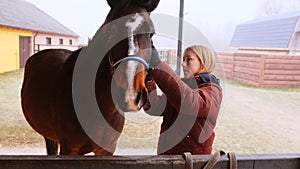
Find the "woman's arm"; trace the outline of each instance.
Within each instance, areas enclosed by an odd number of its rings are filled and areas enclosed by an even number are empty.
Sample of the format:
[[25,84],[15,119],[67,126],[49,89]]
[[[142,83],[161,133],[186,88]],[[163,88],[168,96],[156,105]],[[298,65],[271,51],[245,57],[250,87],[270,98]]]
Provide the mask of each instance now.
[[162,116],[165,109],[166,104],[167,100],[164,94],[160,96],[158,95],[155,81],[151,80],[151,81],[146,82],[146,88],[148,89],[148,93],[149,93],[147,102],[143,107],[146,113],[150,115],[157,116]]
[[162,62],[152,71],[151,75],[159,87],[163,92],[167,98],[169,103],[180,113],[183,113],[188,115],[197,116],[203,118],[207,118],[210,112],[212,111],[214,112],[219,111],[222,98],[222,94],[221,89],[218,85],[211,83],[211,85],[206,85],[200,88],[196,89],[192,89],[184,83],[176,73],[172,69],[166,62]]

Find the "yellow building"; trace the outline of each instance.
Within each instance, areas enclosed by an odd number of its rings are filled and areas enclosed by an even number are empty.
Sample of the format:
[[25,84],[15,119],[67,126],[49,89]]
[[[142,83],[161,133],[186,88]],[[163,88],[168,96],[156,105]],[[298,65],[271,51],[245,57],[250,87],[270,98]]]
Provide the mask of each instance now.
[[[10,71],[12,70],[16,70],[20,68],[20,61],[22,60],[20,57],[20,52],[25,52],[26,48],[24,48],[20,50],[20,41],[21,43],[23,37],[29,37],[31,40],[32,34],[32,32],[19,29],[14,29],[6,27],[0,27],[0,72]],[[28,46],[27,49],[29,53],[27,54],[30,54],[30,45],[28,49]]]
[[27,60],[32,54],[44,49],[53,48],[64,48],[72,50],[78,49],[78,35],[51,17],[29,2],[22,0],[0,0],[0,12],[1,10],[0,19],[0,73],[19,69],[24,67]]

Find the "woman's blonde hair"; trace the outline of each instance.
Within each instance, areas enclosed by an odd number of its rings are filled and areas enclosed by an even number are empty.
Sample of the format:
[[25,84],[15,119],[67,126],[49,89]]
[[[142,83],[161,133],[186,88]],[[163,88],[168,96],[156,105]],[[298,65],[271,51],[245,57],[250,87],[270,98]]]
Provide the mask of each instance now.
[[184,56],[185,55],[187,50],[189,50],[195,53],[198,57],[200,61],[203,66],[202,70],[199,70],[199,73],[212,73],[214,71],[216,64],[216,55],[214,51],[207,47],[199,45],[194,45],[196,46],[191,46],[186,48],[184,52]]

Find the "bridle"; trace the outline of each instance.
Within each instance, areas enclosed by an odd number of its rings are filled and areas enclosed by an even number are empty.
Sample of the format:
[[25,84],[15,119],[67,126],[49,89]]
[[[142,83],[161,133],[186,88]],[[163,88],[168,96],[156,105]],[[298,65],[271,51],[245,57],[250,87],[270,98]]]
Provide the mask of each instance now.
[[[150,67],[149,62],[148,62],[140,55],[136,53],[135,53],[132,55],[131,56],[132,52],[128,52],[128,55],[121,59],[117,60],[114,59],[117,59],[112,56],[114,56],[112,52],[113,45],[111,43],[113,39],[112,40],[113,35],[110,28],[109,26],[106,33],[108,39],[107,46],[109,50],[107,54],[108,62],[109,60],[110,71],[111,77],[114,74],[117,68],[120,64],[121,63],[127,61],[136,61],[144,65],[146,73],[148,73],[148,70],[150,70]],[[144,94],[140,94],[136,97],[139,97],[138,101],[139,100],[140,100],[142,96],[144,99]],[[141,109],[145,103],[144,101],[143,105],[142,105],[138,108]],[[130,35],[128,34],[127,38],[130,38]],[[147,90],[146,91],[147,93]]]
[[[119,64],[125,61],[137,61],[143,64],[145,67],[146,72],[148,73],[148,70],[150,70],[150,66],[148,62],[145,59],[138,55],[128,55],[128,56],[121,59],[115,62],[112,60],[111,47],[108,53],[108,58],[110,66],[110,71],[112,76],[113,75]],[[140,106],[139,109],[140,110],[146,103],[142,103],[144,104]]]

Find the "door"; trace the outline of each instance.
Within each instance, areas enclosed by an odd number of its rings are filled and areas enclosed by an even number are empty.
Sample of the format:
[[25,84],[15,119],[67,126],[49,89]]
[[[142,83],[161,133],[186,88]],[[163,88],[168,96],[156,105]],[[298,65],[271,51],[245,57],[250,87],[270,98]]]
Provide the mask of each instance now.
[[30,56],[31,52],[31,37],[27,36],[20,36],[19,39],[19,48],[20,64],[20,68],[24,68],[27,60]]

